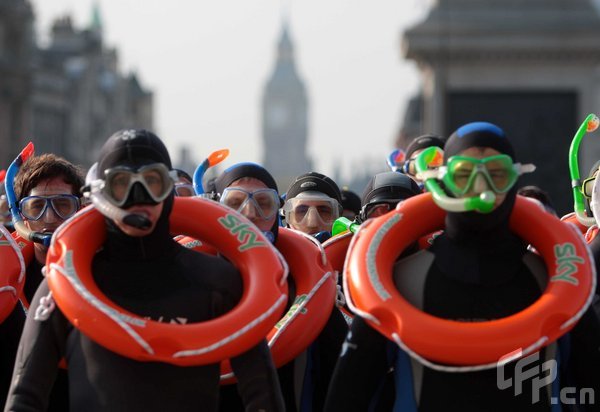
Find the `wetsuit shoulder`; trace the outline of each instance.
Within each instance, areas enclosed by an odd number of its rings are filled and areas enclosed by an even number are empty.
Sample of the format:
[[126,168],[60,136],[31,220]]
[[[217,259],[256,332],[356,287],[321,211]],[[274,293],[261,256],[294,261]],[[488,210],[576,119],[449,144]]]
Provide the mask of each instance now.
[[47,410],[49,398],[58,370],[59,361],[65,355],[67,337],[70,329],[70,325],[51,297],[47,283],[44,278],[33,298],[20,342],[15,364],[15,369],[6,407],[6,410]]

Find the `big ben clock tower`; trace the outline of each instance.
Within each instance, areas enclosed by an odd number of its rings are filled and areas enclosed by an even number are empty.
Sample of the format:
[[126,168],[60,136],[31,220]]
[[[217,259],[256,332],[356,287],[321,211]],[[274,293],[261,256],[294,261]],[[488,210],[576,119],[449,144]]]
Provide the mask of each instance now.
[[278,46],[275,67],[266,85],[262,105],[262,126],[264,146],[263,157],[263,165],[274,176],[281,191],[284,192],[293,179],[299,175],[312,170],[312,165],[306,154],[308,121],[307,108],[308,104],[304,85],[297,72],[294,59],[294,49],[290,38],[288,26],[284,22]]

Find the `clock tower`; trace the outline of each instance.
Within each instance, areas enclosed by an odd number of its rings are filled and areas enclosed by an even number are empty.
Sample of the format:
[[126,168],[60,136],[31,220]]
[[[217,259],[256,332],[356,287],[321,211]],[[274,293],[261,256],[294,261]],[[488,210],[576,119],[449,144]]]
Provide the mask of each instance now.
[[294,49],[290,37],[288,25],[284,22],[277,50],[277,58],[274,69],[266,85],[262,102],[262,132],[264,145],[263,158],[263,165],[276,179],[280,191],[284,192],[295,177],[312,170],[312,163],[306,154],[307,144],[308,116],[307,109],[308,105],[305,87],[296,69],[294,57]]

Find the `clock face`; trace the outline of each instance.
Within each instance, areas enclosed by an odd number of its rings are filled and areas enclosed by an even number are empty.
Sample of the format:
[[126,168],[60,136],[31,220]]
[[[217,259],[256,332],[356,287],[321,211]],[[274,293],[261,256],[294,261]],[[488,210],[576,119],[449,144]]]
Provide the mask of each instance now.
[[280,105],[273,105],[268,109],[267,114],[267,122],[270,126],[275,127],[281,127],[285,125],[289,120],[289,111],[284,107]]

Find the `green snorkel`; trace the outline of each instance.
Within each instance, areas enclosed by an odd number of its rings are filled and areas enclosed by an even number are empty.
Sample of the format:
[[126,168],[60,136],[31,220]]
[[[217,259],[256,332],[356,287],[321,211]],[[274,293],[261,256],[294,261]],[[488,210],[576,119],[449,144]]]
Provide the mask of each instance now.
[[435,203],[441,208],[450,212],[454,212],[477,211],[481,213],[489,213],[493,209],[496,197],[492,191],[485,191],[476,197],[460,198],[453,198],[448,196],[440,186],[438,182],[445,170],[443,166],[436,170],[432,170],[428,169],[428,165],[441,156],[443,156],[442,150],[437,147],[429,147],[419,154],[416,161],[417,176],[424,181],[427,191],[431,192]]
[[360,227],[360,224],[345,217],[340,217],[333,222],[332,229],[332,237],[343,232],[348,231],[353,232],[351,233],[356,233]]
[[595,217],[588,217],[585,212],[585,202],[581,187],[582,182],[580,178],[578,159],[579,147],[582,140],[586,133],[594,132],[600,124],[600,119],[594,114],[589,114],[579,128],[573,138],[569,152],[569,167],[573,192],[574,204],[574,211],[579,222],[588,227],[593,226],[596,222]]

